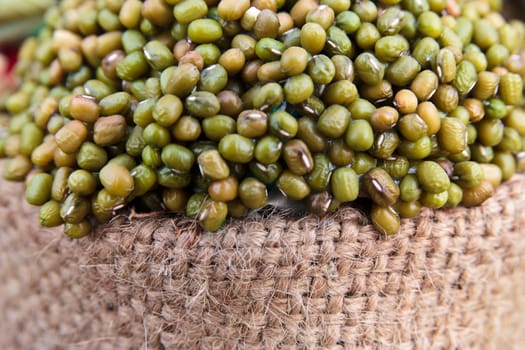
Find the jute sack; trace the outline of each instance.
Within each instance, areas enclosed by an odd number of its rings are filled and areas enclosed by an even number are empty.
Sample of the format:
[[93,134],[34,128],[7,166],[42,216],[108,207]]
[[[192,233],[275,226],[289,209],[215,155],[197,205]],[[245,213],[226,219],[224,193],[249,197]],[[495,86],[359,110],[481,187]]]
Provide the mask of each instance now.
[[524,349],[525,343],[525,176],[517,176],[497,190],[494,198],[477,208],[433,211],[425,210],[417,219],[404,221],[401,233],[393,237],[382,237],[368,225],[366,218],[355,209],[346,208],[331,216],[321,219],[311,216],[288,218],[281,213],[231,223],[218,234],[202,234],[190,220],[168,215],[145,218],[119,217],[89,238],[78,241],[68,240],[60,231],[39,228],[35,210],[22,202],[22,185],[0,182],[0,349],[390,349]]

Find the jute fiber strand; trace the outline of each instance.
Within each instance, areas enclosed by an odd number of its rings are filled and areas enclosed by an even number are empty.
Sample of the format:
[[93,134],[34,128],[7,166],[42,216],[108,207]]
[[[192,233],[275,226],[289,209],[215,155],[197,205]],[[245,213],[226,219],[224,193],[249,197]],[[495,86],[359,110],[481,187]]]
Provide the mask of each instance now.
[[233,222],[217,234],[202,234],[191,221],[167,215],[147,218],[120,217],[98,231],[93,237],[77,241],[68,240],[60,231],[39,228],[35,210],[22,202],[22,185],[0,182],[0,349],[390,349],[524,349],[525,342],[525,176],[517,176],[498,189],[494,198],[477,208],[434,211],[426,210],[416,219],[404,222],[400,235],[386,238],[376,233],[356,209],[346,208],[322,220],[313,216],[286,218],[279,214]]

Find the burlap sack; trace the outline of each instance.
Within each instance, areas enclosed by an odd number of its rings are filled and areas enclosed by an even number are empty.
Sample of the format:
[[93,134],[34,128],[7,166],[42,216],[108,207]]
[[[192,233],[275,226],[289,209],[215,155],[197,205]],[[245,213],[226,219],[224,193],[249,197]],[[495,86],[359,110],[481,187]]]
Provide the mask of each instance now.
[[386,238],[377,234],[358,211],[348,208],[324,219],[314,217],[286,218],[276,214],[256,220],[235,221],[218,234],[201,234],[190,221],[166,215],[153,218],[119,218],[101,229],[92,237],[79,241],[70,241],[59,231],[38,228],[35,209],[23,204],[21,185],[0,182],[0,349],[352,349],[356,348],[377,349],[525,349],[525,176],[517,176],[496,191],[495,197],[478,208],[435,211],[426,209],[418,219],[405,221],[400,235]]

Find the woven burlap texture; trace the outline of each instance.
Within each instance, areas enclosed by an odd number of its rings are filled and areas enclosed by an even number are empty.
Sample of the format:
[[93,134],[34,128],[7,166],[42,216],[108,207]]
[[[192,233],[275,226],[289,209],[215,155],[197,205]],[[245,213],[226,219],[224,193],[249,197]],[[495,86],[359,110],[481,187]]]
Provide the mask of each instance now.
[[376,233],[357,210],[347,208],[328,218],[305,217],[291,219],[276,215],[234,222],[218,234],[201,234],[190,221],[174,217],[136,218],[121,217],[98,231],[95,236],[79,241],[70,241],[60,231],[38,228],[36,210],[22,203],[22,185],[0,182],[0,349],[356,349],[469,349],[473,348],[520,349],[525,348],[525,176],[517,176],[497,191],[495,197],[479,208],[436,211],[425,209],[418,219],[404,221],[400,235],[386,238]]

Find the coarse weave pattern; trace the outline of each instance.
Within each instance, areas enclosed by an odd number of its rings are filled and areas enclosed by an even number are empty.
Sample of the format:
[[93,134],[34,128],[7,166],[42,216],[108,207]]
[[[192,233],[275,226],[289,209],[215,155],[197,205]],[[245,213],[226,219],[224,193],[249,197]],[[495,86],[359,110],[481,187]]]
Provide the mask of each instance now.
[[7,349],[322,349],[469,349],[473,348],[524,349],[525,342],[525,176],[517,176],[497,190],[495,197],[478,208],[435,211],[426,209],[417,219],[405,221],[399,236],[384,238],[375,232],[360,213],[348,207],[325,219],[308,216],[297,219],[287,219],[280,215],[234,222],[218,234],[202,234],[187,220],[164,216],[153,218],[120,218],[102,229],[94,237],[78,241],[67,240],[60,231],[38,228],[35,210],[22,203],[21,186],[0,181],[0,349]]

